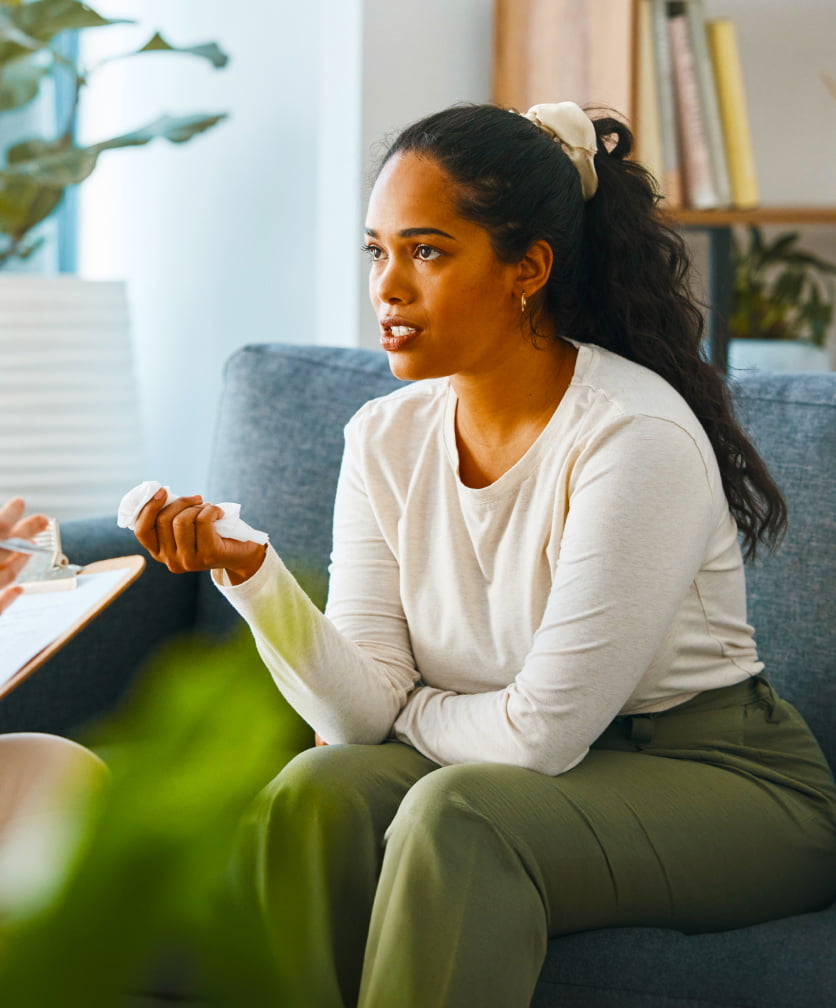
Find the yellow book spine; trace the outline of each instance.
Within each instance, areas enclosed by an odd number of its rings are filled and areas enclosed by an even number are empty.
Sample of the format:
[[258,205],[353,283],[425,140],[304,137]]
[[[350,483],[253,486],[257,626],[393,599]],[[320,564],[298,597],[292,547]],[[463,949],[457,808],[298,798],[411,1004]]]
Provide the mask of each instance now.
[[747,111],[744,85],[734,22],[727,19],[718,19],[706,22],[707,36],[715,80],[728,162],[732,199],[735,206],[741,209],[753,208],[759,204],[759,194],[752,141]]

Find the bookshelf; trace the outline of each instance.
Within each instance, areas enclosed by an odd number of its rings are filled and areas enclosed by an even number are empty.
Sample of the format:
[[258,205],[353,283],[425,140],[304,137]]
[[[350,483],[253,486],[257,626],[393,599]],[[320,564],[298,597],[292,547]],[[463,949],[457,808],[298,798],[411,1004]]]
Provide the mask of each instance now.
[[709,241],[708,252],[709,271],[708,282],[708,297],[711,308],[708,327],[709,352],[712,363],[723,372],[727,369],[728,343],[728,332],[725,320],[731,315],[733,278],[731,261],[732,227],[753,225],[812,226],[818,225],[836,226],[836,206],[765,206],[747,210],[727,209],[703,211],[686,208],[675,208],[667,211],[668,219],[679,229],[706,233]]
[[703,230],[752,225],[836,225],[836,206],[830,207],[801,206],[793,207],[765,206],[749,210],[725,209],[702,211],[685,208],[679,208],[668,211],[669,215],[679,226]]
[[[582,105],[617,108],[633,129],[637,157],[654,173],[671,205],[666,216],[681,231],[704,233],[708,239],[708,296],[710,307],[707,332],[711,361],[722,370],[727,370],[728,332],[725,321],[731,313],[733,282],[731,256],[733,228],[751,225],[802,227],[821,225],[836,227],[836,206],[760,206],[742,78],[737,82],[741,90],[728,89],[728,65],[739,71],[739,56],[728,31],[721,33],[727,47],[696,46],[694,41],[709,22],[731,24],[727,18],[709,19],[704,0],[494,0],[493,100],[499,105],[522,110],[537,102],[570,98]],[[721,184],[715,162],[711,167],[713,199],[698,201],[688,179],[696,169],[684,160],[682,122],[702,118],[709,160],[715,161],[719,144],[729,177]],[[674,15],[686,16],[699,94],[689,108],[662,107],[684,89],[663,66],[670,57],[670,21]],[[714,102],[717,112],[734,112],[730,122],[721,123],[723,137],[713,136],[708,108]],[[714,66],[715,99],[707,95],[704,65]],[[721,76],[726,78],[725,106],[719,101]],[[673,173],[665,149],[677,148]],[[695,202],[712,209],[694,209]]]

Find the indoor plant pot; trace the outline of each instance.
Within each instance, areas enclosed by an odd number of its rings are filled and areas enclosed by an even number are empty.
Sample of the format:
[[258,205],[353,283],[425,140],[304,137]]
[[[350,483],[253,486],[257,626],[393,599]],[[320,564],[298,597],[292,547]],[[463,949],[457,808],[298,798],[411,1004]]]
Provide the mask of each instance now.
[[802,372],[830,370],[830,357],[826,346],[829,328],[834,319],[834,296],[832,279],[836,266],[807,251],[797,248],[800,235],[796,232],[781,234],[771,241],[765,240],[760,228],[750,225],[748,244],[744,245],[736,236],[733,245],[734,286],[732,312],[729,322],[730,340],[728,354],[728,370]]

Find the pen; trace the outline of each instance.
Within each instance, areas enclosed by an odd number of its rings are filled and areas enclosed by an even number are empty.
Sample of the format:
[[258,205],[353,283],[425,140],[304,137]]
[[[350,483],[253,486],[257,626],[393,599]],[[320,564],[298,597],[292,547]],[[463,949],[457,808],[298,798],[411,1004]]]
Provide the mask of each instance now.
[[48,548],[36,545],[27,540],[19,538],[9,538],[5,539],[0,539],[0,549],[29,554],[50,554],[54,551]]

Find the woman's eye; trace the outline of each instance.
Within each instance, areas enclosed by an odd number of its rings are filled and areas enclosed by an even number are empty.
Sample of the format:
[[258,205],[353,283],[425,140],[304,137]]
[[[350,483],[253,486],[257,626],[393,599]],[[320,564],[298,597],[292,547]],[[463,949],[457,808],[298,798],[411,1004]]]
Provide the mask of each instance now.
[[372,245],[362,245],[360,250],[364,253],[373,261],[380,260],[383,256],[383,252],[380,247]]
[[441,254],[440,250],[432,246],[423,244],[416,247],[415,254],[417,258],[426,261],[432,260],[440,256]]

